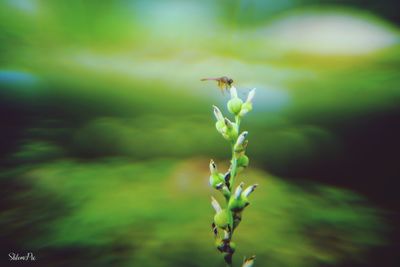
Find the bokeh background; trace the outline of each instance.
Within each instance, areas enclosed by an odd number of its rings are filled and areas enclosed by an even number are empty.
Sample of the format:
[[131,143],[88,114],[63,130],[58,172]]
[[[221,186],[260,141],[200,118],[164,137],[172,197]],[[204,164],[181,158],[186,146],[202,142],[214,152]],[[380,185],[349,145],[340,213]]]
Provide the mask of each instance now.
[[213,246],[213,237],[210,226],[213,214],[209,195],[219,195],[208,187],[208,160],[213,157],[221,169],[228,168],[229,146],[215,131],[211,105],[216,104],[225,112],[228,96],[220,93],[214,83],[200,82],[200,78],[227,75],[234,78],[240,96],[244,98],[251,88],[258,88],[253,110],[243,121],[242,128],[250,131],[248,153],[252,163],[242,176],[244,182],[260,184],[234,238],[238,246],[234,259],[238,267],[244,255],[257,255],[256,266],[287,267],[338,266],[398,266],[398,192],[400,137],[400,81],[399,8],[394,1],[241,0],[167,1],[155,0],[81,1],[4,0],[0,4],[0,121],[0,241],[2,266],[21,264],[9,261],[8,253],[34,252],[37,260],[28,264],[39,266],[216,266],[223,266],[223,260]]

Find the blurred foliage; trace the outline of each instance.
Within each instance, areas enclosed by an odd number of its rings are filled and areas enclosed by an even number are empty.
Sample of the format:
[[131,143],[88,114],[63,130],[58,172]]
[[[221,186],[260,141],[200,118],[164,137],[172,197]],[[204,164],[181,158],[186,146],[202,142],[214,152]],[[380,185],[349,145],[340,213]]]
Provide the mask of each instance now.
[[[6,197],[8,206],[1,214],[3,247],[15,242],[14,246],[28,247],[40,256],[41,266],[53,266],[54,261],[61,266],[86,266],[89,261],[91,266],[204,266],[219,266],[223,263],[212,247],[210,219],[211,208],[207,197],[212,193],[207,185],[206,159],[196,159],[183,161],[167,160],[156,160],[133,162],[121,159],[111,159],[87,164],[66,160],[43,164],[20,170],[15,174],[3,175],[1,181],[3,187],[16,183],[15,178],[25,185],[13,189],[13,196]],[[257,262],[261,267],[270,264],[274,266],[318,266],[323,263],[336,263],[345,260],[355,260],[369,248],[381,244],[382,223],[376,210],[366,206],[365,199],[350,192],[318,185],[304,188],[288,183],[260,171],[248,171],[248,183],[258,182],[261,186],[253,205],[243,214],[246,218],[235,238],[240,247],[238,258],[257,250]],[[15,200],[23,206],[16,206]]]

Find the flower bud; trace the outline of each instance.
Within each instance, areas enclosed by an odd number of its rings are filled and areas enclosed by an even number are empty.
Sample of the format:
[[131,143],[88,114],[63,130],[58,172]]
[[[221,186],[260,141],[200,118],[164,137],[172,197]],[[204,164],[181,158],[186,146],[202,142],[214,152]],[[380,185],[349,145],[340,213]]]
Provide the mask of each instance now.
[[248,142],[249,141],[244,139],[248,136],[248,132],[245,131],[240,134],[234,146],[235,157],[238,159],[244,155]]
[[240,110],[239,116],[243,117],[245,115],[252,110],[252,103],[248,103],[247,102],[243,103],[243,104],[241,108],[241,112]]
[[235,87],[233,86],[231,86],[230,90],[231,98],[233,99],[234,98],[238,98],[237,91]]
[[213,111],[215,118],[216,116],[217,121],[220,121],[224,119],[223,115],[222,114],[222,113],[217,106],[213,105]]
[[225,131],[226,125],[224,120],[220,120],[216,122],[215,126],[218,132],[222,134]]
[[223,185],[224,185],[224,175],[219,173],[218,173],[216,164],[215,163],[211,158],[209,166],[211,175],[210,175],[209,179],[209,183],[212,187],[217,189]]
[[246,198],[247,200],[247,198],[255,189],[258,185],[259,184],[256,184],[252,185],[246,188],[241,195],[242,195],[242,198]]
[[246,101],[248,103],[252,103],[252,101],[255,95],[256,90],[254,87],[249,93],[247,98]]
[[213,159],[211,159],[209,165],[210,173],[212,174],[216,174],[217,172],[217,166],[215,162],[214,163]]
[[229,120],[230,119],[224,118],[224,121],[226,126],[223,130],[222,134],[225,139],[229,141],[233,141],[236,140],[238,133],[237,129],[237,125]]
[[247,156],[243,154],[244,155],[242,155],[237,159],[237,163],[238,171],[242,171],[243,169],[248,167],[249,163],[249,158]]
[[221,211],[222,209],[220,205],[217,200],[213,197],[211,197],[211,204],[214,209],[216,212],[217,213]]
[[241,133],[237,139],[237,140],[234,146],[235,151],[240,149],[244,147],[243,146],[245,142],[248,135],[248,133],[249,132],[245,131]]
[[232,195],[228,203],[228,206],[230,210],[235,212],[243,210],[248,204],[241,198],[241,194],[243,190],[243,187],[244,183],[242,182],[236,189],[234,195]]
[[241,198],[237,199],[231,197],[229,201],[229,202],[228,206],[230,210],[234,212],[238,212],[242,211],[245,207],[249,205],[249,202],[245,201]]
[[257,186],[257,184],[250,186],[243,191],[243,181],[237,188],[234,195],[229,199],[229,201],[228,206],[230,210],[236,213],[241,211],[251,203],[248,200],[248,196],[252,193]]
[[255,90],[257,89],[253,88],[249,93],[245,103],[243,103],[241,110],[239,114],[239,116],[243,116],[252,110],[252,101],[255,95]]
[[223,117],[223,116],[220,110],[215,106],[213,106],[214,110],[214,114],[217,120],[215,126],[217,130],[226,140],[231,141],[236,139],[237,135],[237,128],[236,124],[232,122],[228,119]]
[[252,256],[247,258],[244,258],[243,264],[242,267],[253,267],[255,260],[256,256],[255,258],[255,255]]
[[243,190],[244,183],[242,181],[237,188],[236,188],[234,196],[235,199],[239,199]]
[[237,98],[232,98],[232,99],[228,101],[227,106],[228,110],[233,114],[238,115],[240,113],[242,106],[243,102],[240,98],[236,97]]
[[216,226],[222,229],[227,229],[232,228],[233,223],[233,219],[231,211],[228,209],[223,209],[221,210],[215,214],[214,218],[214,222]]
[[221,189],[224,184],[224,178],[222,174],[217,174],[219,173],[210,175],[209,180],[209,182],[210,186],[216,189]]
[[234,123],[229,120],[229,119],[225,117],[224,120],[225,124],[228,129],[229,130],[233,128],[236,128]]

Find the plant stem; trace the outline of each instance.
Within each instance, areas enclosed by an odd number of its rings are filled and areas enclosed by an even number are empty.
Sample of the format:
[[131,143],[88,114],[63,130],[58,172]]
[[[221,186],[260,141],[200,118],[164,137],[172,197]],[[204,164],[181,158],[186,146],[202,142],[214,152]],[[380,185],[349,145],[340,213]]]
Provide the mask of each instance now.
[[[232,152],[231,167],[231,173],[230,184],[230,188],[229,188],[232,194],[232,192],[233,186],[235,177],[237,173],[237,160],[235,156],[234,146],[237,140],[237,137],[236,140],[233,141],[231,147]],[[239,116],[235,116],[235,121],[237,129],[236,128],[238,135],[239,133],[240,127],[240,123],[241,121]]]
[[227,265],[227,267],[233,267],[232,256],[232,254],[229,254],[224,257],[224,258]]
[[235,122],[237,126],[237,130],[239,133],[240,123],[241,121],[239,116],[235,116]]
[[231,147],[232,152],[231,167],[231,172],[229,184],[230,185],[229,189],[232,194],[233,186],[234,182],[237,171],[237,160],[235,156],[234,145],[233,143]]
[[[230,175],[229,186],[229,190],[232,196],[234,185],[235,178],[237,174],[237,160],[235,154],[235,143],[237,142],[237,138],[233,141],[231,145],[232,154],[231,165]],[[232,267],[233,265],[232,261],[233,253],[232,251],[232,253],[225,255],[224,259],[228,267]],[[235,116],[236,129],[239,135],[240,125],[240,118],[239,116]],[[232,228],[230,233],[229,234],[229,244],[231,240],[233,235],[233,231],[234,229]],[[226,204],[228,207],[229,201],[229,199],[226,199]]]

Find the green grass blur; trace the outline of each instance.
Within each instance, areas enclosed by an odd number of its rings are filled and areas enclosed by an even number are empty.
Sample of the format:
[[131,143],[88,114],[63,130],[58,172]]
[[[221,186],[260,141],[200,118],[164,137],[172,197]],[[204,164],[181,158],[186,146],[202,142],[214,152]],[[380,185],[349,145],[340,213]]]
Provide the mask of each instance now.
[[[209,196],[212,192],[207,183],[206,158],[195,158],[181,161],[163,159],[135,162],[119,159],[105,160],[83,164],[72,160],[66,160],[36,165],[18,172],[18,183],[23,183],[26,189],[6,198],[14,205],[8,207],[1,217],[2,227],[8,230],[6,237],[11,240],[22,238],[25,246],[36,250],[43,260],[41,266],[53,266],[54,262],[62,261],[74,266],[116,266],[222,266],[222,260],[214,250],[211,230]],[[381,236],[382,222],[374,208],[364,206],[365,199],[351,192],[317,185],[306,191],[261,171],[247,171],[248,183],[259,183],[260,187],[253,199],[252,205],[246,211],[234,241],[239,245],[238,258],[257,251],[258,265],[271,264],[277,266],[317,266],[322,263],[335,263],[360,257],[368,249],[384,242]],[[13,201],[23,201],[20,206]]]

